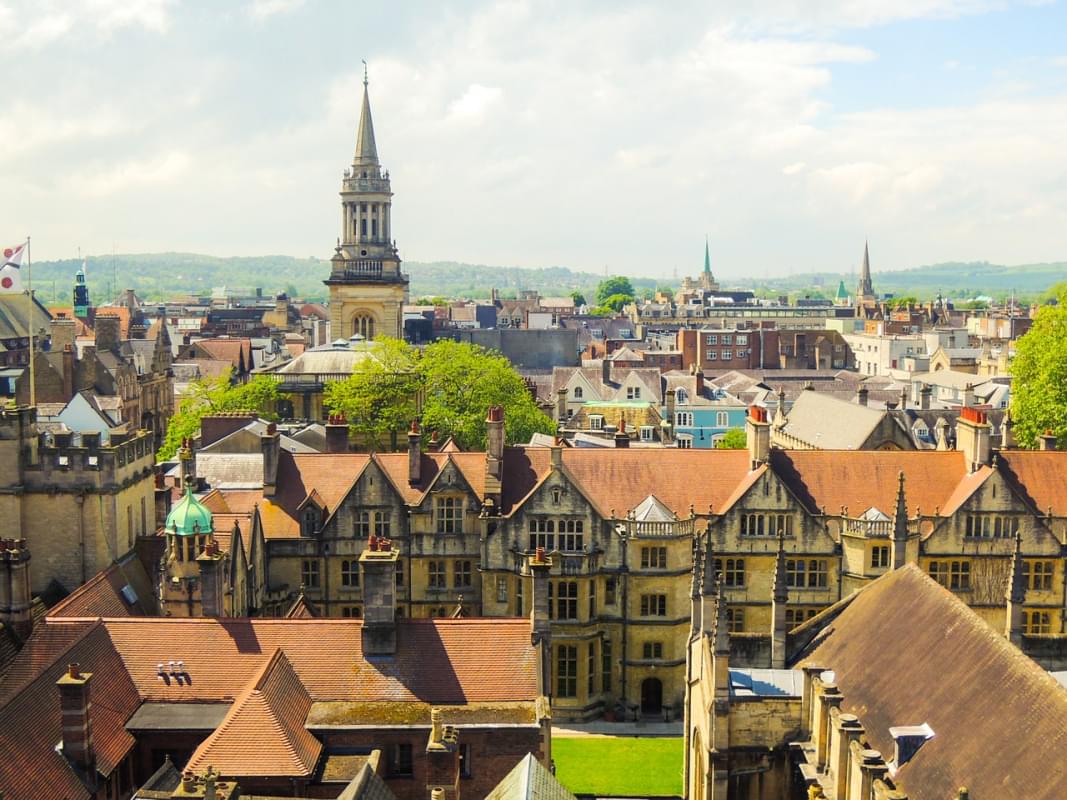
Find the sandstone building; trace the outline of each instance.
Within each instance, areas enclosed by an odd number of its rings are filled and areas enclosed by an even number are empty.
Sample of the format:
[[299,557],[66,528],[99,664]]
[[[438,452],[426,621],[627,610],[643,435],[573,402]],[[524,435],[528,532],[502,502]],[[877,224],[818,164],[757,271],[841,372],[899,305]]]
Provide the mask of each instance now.
[[899,564],[914,563],[961,599],[995,628],[1003,630],[1006,612],[1003,596],[1017,533],[1027,578],[1021,625],[1022,648],[1047,666],[1059,665],[1064,634],[1064,549],[1067,542],[1067,453],[996,449],[986,413],[970,407],[959,417],[955,450],[868,452],[771,449],[771,420],[756,406],[747,417],[748,450],[650,450],[634,448],[503,447],[503,419],[495,409],[488,417],[488,452],[467,453],[431,444],[417,429],[409,432],[407,453],[295,454],[282,450],[278,432],[264,433],[261,485],[217,485],[201,499],[206,509],[264,540],[265,562],[247,595],[258,613],[285,614],[299,596],[322,617],[360,617],[366,612],[360,558],[372,533],[395,542],[398,613],[408,617],[521,616],[531,611],[524,578],[539,546],[552,558],[549,580],[553,640],[551,690],[556,718],[584,718],[621,707],[624,713],[678,714],[685,691],[685,647],[690,621],[689,581],[697,545],[708,552],[722,577],[736,664],[754,666],[769,656],[778,532],[782,532],[784,599],[779,603],[783,625],[794,628]]

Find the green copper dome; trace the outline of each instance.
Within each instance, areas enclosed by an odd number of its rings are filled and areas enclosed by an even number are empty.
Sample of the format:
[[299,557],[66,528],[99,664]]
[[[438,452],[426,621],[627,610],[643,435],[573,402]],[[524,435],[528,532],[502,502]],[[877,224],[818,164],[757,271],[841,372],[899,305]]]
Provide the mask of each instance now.
[[165,529],[167,533],[183,536],[213,534],[213,525],[211,512],[193,496],[191,487],[187,487],[185,496],[172,508],[166,519]]

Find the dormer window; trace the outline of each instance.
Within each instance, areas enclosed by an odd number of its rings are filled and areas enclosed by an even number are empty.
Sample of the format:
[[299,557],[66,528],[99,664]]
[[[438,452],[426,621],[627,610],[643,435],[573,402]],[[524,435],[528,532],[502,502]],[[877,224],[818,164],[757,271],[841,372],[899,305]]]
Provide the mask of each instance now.
[[583,388],[576,386],[573,390],[572,395],[574,400],[582,400],[584,396]]
[[640,387],[627,387],[627,400],[639,400],[641,397],[641,392]]
[[318,527],[319,511],[313,507],[304,509],[301,520],[301,535],[309,537],[316,534]]

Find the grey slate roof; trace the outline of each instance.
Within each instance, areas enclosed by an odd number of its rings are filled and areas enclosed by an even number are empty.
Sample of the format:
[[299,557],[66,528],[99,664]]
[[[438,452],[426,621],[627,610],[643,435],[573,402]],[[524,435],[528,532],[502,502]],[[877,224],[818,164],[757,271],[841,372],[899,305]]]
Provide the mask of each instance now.
[[531,754],[527,754],[501,781],[486,797],[486,800],[576,800],[575,796],[564,787],[549,770],[545,767]]

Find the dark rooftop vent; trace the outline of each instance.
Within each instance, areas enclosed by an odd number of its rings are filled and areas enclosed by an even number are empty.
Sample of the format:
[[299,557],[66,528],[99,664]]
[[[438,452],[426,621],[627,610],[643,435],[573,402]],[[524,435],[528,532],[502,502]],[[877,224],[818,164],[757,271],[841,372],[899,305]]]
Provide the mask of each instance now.
[[890,727],[889,732],[895,742],[895,754],[891,767],[894,772],[899,769],[913,757],[927,740],[933,738],[935,731],[926,723],[919,725]]

